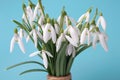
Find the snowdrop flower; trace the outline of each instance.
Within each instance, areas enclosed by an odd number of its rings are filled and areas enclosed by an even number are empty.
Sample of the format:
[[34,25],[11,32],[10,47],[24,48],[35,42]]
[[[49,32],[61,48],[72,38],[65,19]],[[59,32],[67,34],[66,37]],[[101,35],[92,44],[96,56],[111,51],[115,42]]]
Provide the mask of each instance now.
[[[30,6],[27,6],[26,10],[26,14],[28,15],[26,15],[28,19],[31,26],[33,26],[33,22],[36,18],[38,14],[38,12],[40,8],[39,3],[35,6],[35,9],[33,11]],[[26,19],[23,13],[23,18],[26,22]]]
[[56,21],[54,25],[56,33],[57,34],[61,33],[60,32],[60,28],[58,24],[57,23]]
[[99,40],[101,45],[104,49],[106,51],[108,51],[108,47],[106,42],[108,38],[106,34],[105,33],[97,32],[96,32],[94,37],[93,40],[93,46],[95,49],[97,41]]
[[58,52],[60,48],[62,43],[65,39],[65,37],[64,33],[61,33],[60,37],[57,39],[56,44],[56,52]]
[[38,24],[43,25],[44,20],[44,16],[42,15],[41,15],[38,21]]
[[48,67],[48,63],[47,56],[52,57],[53,57],[50,52],[43,50],[42,51],[38,51],[33,53],[28,56],[33,57],[41,53],[43,60],[44,67],[47,69]]
[[22,29],[20,29],[18,33],[21,39],[24,37],[26,38],[27,36],[26,32]]
[[50,41],[51,37],[54,44],[56,41],[56,33],[53,27],[50,23],[47,23],[43,32],[43,39],[45,43],[47,43],[49,39]]
[[67,57],[69,54],[69,56],[72,55],[72,57],[75,57],[75,52],[76,54],[75,47],[73,45],[69,44],[67,47],[66,52]]
[[33,35],[33,38],[34,42],[36,48],[37,46],[37,42],[38,36],[42,41],[43,39],[42,35],[39,31],[38,32],[35,28],[34,26],[32,30],[29,34],[29,36],[27,36],[26,42],[28,42],[28,40],[29,40],[31,35]]
[[14,44],[17,42],[22,52],[25,53],[25,49],[22,41],[18,33],[17,29],[15,29],[14,34],[14,35],[11,40],[10,47],[10,52],[12,52],[14,48]]
[[35,7],[33,16],[34,20],[36,18],[38,13],[40,9],[40,6],[38,2],[37,5]]
[[83,44],[84,44],[87,38],[88,41],[88,45],[90,45],[91,39],[91,34],[89,30],[87,29],[89,28],[84,28],[84,29],[81,34],[80,43]]
[[[70,34],[70,36],[67,35],[65,35],[66,38],[73,46],[78,47],[78,44],[79,44],[79,33],[78,33],[78,30],[76,30],[77,29],[71,26],[71,25],[68,26],[69,29],[68,29],[68,32]],[[72,36],[70,37],[70,36]]]
[[97,21],[97,24],[98,28],[100,23],[104,31],[106,30],[106,22],[102,14],[101,12],[101,14]]
[[85,18],[85,22],[89,22],[90,16],[90,11],[88,11],[81,16],[80,17],[77,22],[79,23],[80,22]]

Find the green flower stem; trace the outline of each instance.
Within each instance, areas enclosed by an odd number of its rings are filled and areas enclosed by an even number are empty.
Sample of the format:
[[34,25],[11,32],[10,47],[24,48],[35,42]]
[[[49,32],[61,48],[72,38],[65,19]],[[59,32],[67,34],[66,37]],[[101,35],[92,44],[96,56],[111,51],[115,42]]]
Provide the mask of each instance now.
[[36,72],[48,72],[46,70],[42,69],[29,69],[31,70],[27,70],[25,71],[20,73],[19,75],[22,75],[27,73]]
[[11,66],[5,69],[8,70],[14,68],[18,66],[24,65],[27,64],[31,64],[32,63],[37,64],[43,67],[44,68],[45,68],[43,64],[39,62],[35,61],[24,61],[26,62],[22,62]]
[[42,0],[38,0],[39,4],[40,4],[40,8],[42,12],[42,14],[45,18],[45,14],[44,11],[41,1]]

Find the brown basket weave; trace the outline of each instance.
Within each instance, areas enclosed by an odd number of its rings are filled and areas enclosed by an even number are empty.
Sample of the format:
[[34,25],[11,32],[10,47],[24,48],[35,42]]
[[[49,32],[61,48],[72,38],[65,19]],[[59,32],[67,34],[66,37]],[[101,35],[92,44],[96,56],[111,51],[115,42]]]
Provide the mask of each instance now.
[[71,80],[71,74],[69,74],[69,75],[61,77],[57,77],[48,75],[47,78],[47,80]]

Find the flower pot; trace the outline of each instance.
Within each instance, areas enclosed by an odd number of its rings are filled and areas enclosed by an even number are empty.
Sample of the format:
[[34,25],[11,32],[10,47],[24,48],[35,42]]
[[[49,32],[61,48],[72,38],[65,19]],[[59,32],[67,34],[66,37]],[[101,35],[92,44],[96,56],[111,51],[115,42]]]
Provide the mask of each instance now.
[[49,75],[47,76],[47,80],[72,80],[71,74],[68,74],[70,75],[58,77]]

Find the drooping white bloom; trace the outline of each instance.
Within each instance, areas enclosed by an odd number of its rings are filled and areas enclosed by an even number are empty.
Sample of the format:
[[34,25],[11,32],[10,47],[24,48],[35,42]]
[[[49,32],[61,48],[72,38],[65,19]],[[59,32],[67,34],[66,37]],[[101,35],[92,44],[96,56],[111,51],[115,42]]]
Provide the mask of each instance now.
[[67,30],[70,35],[71,36],[65,35],[66,38],[73,46],[78,47],[79,41],[79,34],[80,32],[76,29],[78,28],[73,27],[70,25],[69,25]]
[[98,20],[97,21],[97,25],[99,28],[100,23],[104,31],[106,30],[106,22],[103,16],[100,16]]
[[33,40],[34,40],[35,47],[37,47],[37,42],[38,36],[42,41],[43,39],[42,34],[38,31],[35,29],[31,29],[33,30],[29,33],[29,37],[28,35],[26,41],[27,43],[30,38],[30,36],[33,36]]
[[[29,6],[27,6],[26,10],[25,8],[26,15],[30,24],[32,28],[34,22],[32,21],[35,21],[36,18],[40,9],[40,7],[39,2],[35,7],[35,9],[33,11],[32,8]],[[24,17],[25,15],[23,15],[23,18],[26,22],[26,18]]]
[[75,47],[73,45],[69,44],[67,47],[66,52],[66,56],[70,55],[68,56],[72,55],[72,57],[75,57],[75,52],[76,54]]
[[84,28],[83,32],[81,34],[80,43],[83,44],[87,41],[85,40],[88,39],[88,46],[90,44],[91,40],[91,35],[89,30],[87,29],[89,28]]
[[29,5],[28,7],[27,5],[26,11],[27,15],[26,15],[28,19],[31,26],[33,26],[34,16],[33,18],[34,13]]
[[48,67],[48,63],[47,56],[52,57],[53,57],[50,52],[43,50],[41,51],[37,51],[29,55],[31,57],[33,57],[41,53],[43,60],[44,67],[47,69]]
[[81,16],[80,17],[77,22],[79,23],[80,22],[85,18],[85,22],[89,22],[90,16],[90,12],[88,11]]
[[14,44],[17,42],[22,52],[25,53],[25,49],[22,41],[20,37],[16,32],[11,40],[10,47],[10,52],[12,52],[14,48]]
[[24,37],[26,38],[27,36],[26,32],[22,29],[20,29],[18,33],[21,39]]
[[41,15],[38,21],[39,26],[40,25],[43,25],[44,19],[44,17],[45,16]]
[[83,44],[84,44],[84,43],[86,39],[88,28],[84,28],[83,32],[81,34],[80,43]]
[[56,52],[58,52],[60,48],[62,43],[65,39],[65,37],[64,33],[61,33],[60,37],[57,39],[56,44]]
[[60,15],[57,20],[58,24],[60,24],[61,16],[62,15]]
[[35,7],[33,16],[34,20],[36,18],[40,8],[40,6],[38,2],[37,5]]
[[56,33],[53,27],[50,23],[47,23],[43,32],[43,39],[45,43],[47,43],[49,39],[50,41],[51,37],[54,44],[56,41]]
[[97,42],[99,39],[101,46],[105,49],[103,50],[108,51],[108,47],[106,42],[108,37],[107,36],[105,33],[97,32],[96,31],[93,41],[93,47],[95,48]]
[[60,30],[60,28],[58,24],[56,22],[54,25],[56,33],[57,34],[59,34]]

